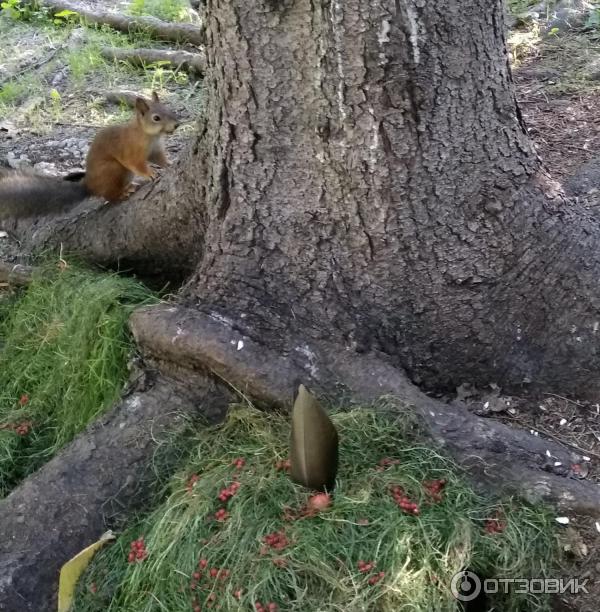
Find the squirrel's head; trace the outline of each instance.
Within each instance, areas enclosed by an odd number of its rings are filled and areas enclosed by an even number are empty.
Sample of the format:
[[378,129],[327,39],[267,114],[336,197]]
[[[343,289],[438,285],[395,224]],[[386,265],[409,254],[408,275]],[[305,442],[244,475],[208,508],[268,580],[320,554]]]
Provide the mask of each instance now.
[[157,94],[153,91],[152,98],[150,101],[140,97],[136,98],[135,107],[137,116],[145,132],[151,135],[158,135],[164,133],[171,134],[179,125],[179,121],[174,113],[161,104]]

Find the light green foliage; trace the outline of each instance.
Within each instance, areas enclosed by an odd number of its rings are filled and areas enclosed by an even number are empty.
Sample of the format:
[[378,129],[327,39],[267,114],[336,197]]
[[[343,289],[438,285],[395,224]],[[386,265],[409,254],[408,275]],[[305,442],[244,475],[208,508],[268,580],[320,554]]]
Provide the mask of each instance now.
[[100,47],[90,42],[81,48],[69,52],[67,56],[67,61],[69,68],[71,77],[76,84],[82,84],[85,78],[91,73],[96,71],[107,63],[104,58],[100,55]]
[[22,0],[5,0],[0,2],[0,6],[13,20],[28,20],[37,15],[38,11],[38,8],[35,3],[23,3]]
[[[75,609],[79,612],[187,612],[194,609],[253,610],[257,602],[275,602],[281,612],[361,611],[456,612],[456,603],[449,589],[452,575],[467,566],[484,577],[545,576],[556,552],[551,516],[543,511],[509,501],[502,503],[477,496],[458,475],[454,466],[422,442],[408,413],[397,407],[383,415],[390,405],[380,404],[376,410],[360,409],[331,415],[340,435],[340,463],[332,507],[310,517],[302,513],[310,493],[292,482],[285,472],[277,469],[277,463],[288,456],[290,428],[288,418],[243,406],[233,407],[224,425],[200,430],[185,446],[193,452],[187,467],[172,481],[170,496],[151,513],[130,526],[114,545],[101,552],[81,581]],[[492,600],[496,610],[519,612],[548,610],[539,595],[512,594]],[[401,486],[421,508],[418,517],[401,511],[390,495],[391,485]],[[447,482],[441,502],[431,503],[424,489],[424,481],[444,478]],[[130,543],[143,535],[147,557],[142,561],[129,563]],[[499,511],[507,525],[501,533],[490,534],[484,530],[485,520]],[[278,551],[264,544],[266,534],[283,531],[288,544]],[[218,500],[219,491],[239,481],[239,487],[227,503]],[[222,579],[209,577],[210,567],[230,572]],[[360,572],[359,561],[374,562],[373,571]],[[215,513],[225,506],[229,516],[221,522],[215,519]],[[369,578],[381,571],[386,575],[376,584],[369,584]],[[399,462],[382,468],[379,461],[387,456]],[[243,469],[235,468],[236,457],[246,460]],[[214,605],[206,605],[214,595]]]
[[52,112],[55,120],[59,119],[62,113],[62,98],[60,94],[55,88],[51,89],[49,94],[51,102]]
[[6,105],[13,104],[21,100],[28,92],[27,84],[23,81],[13,80],[5,83],[0,89],[0,105]]
[[132,0],[129,9],[130,13],[135,16],[150,15],[166,21],[180,21],[185,19],[186,15],[186,3],[182,0]]
[[79,14],[75,11],[66,9],[55,13],[52,16],[52,21],[54,25],[61,26],[72,24],[79,20]]
[[132,347],[126,324],[133,306],[151,300],[151,294],[136,282],[111,274],[101,274],[73,267],[60,271],[54,265],[43,269],[26,291],[16,302],[0,310],[0,498],[7,494],[18,482],[49,459],[116,399],[127,374],[127,360]]
[[593,8],[590,12],[585,24],[587,28],[594,29],[600,29],[600,8]]
[[0,3],[0,7],[14,20],[18,21],[43,20],[50,21],[55,25],[61,26],[73,23],[79,20],[79,14],[75,11],[67,9],[53,13],[46,7],[40,6],[37,2],[18,0],[4,0]]
[[186,85],[189,83],[189,77],[187,73],[183,71],[174,70],[170,62],[158,61],[147,65],[146,67],[149,84],[149,88],[153,90],[161,90],[167,87],[170,83],[174,83],[179,86]]

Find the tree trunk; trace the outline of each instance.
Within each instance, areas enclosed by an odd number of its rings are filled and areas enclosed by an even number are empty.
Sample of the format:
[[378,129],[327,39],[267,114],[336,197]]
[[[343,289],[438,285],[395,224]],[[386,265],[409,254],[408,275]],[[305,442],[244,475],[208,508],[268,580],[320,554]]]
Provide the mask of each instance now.
[[[564,198],[559,188],[544,174],[521,121],[505,51],[501,2],[450,0],[442,5],[415,1],[283,2],[211,0],[206,7],[207,62],[206,103],[197,138],[176,169],[126,203],[41,227],[27,223],[14,225],[29,245],[61,244],[102,262],[165,273],[194,271],[181,294],[181,310],[157,311],[156,320],[135,325],[138,336],[167,372],[184,339],[204,335],[186,309],[202,312],[223,323],[225,338],[231,330],[285,356],[293,355],[311,376],[319,342],[353,357],[381,355],[401,380],[404,370],[421,388],[450,389],[464,382],[514,387],[528,382],[547,390],[593,396],[598,390],[596,335],[600,326],[598,307],[598,221]],[[241,389],[259,362],[255,359],[244,368],[238,361],[218,374]],[[214,365],[197,343],[180,366],[212,371]],[[352,386],[361,373],[359,364],[355,373],[348,368],[330,383]],[[518,453],[523,441],[505,430],[506,444]],[[469,449],[450,445],[463,461]]]
[[394,358],[416,382],[433,388],[454,387],[465,380],[514,386],[526,382],[580,394],[598,388],[588,376],[598,368],[597,250],[598,223],[563,197],[543,173],[519,115],[506,53],[501,2],[449,0],[445,3],[383,0],[259,2],[213,0],[207,3],[207,44],[206,114],[195,155],[207,168],[194,176],[205,203],[205,252],[185,294],[205,307],[239,317],[273,345],[285,346],[285,337],[328,338],[359,351],[380,350]]
[[[459,406],[446,406],[425,396],[403,376],[404,368],[414,383],[440,390],[467,382],[516,386],[528,382],[550,390],[593,396],[598,390],[596,335],[600,326],[598,274],[598,221],[568,200],[544,173],[527,136],[515,99],[505,48],[501,1],[447,0],[443,3],[417,0],[208,0],[206,4],[207,65],[205,110],[197,139],[172,173],[117,207],[104,207],[53,222],[18,221],[9,228],[30,248],[60,244],[103,263],[167,275],[192,273],[177,304],[144,309],[133,316],[132,327],[142,351],[164,375],[181,381],[206,371],[263,403],[285,405],[298,378],[328,396],[348,392],[364,402],[389,392],[414,409],[436,439],[482,483],[505,486],[532,499],[551,500],[564,509],[598,514],[600,487],[573,479],[568,466],[582,459],[552,443],[473,416]],[[70,526],[72,549],[99,533],[98,502],[91,494],[86,501],[95,523]],[[0,525],[27,493],[27,482],[0,505]],[[57,567],[49,545],[37,559],[39,568]],[[75,478],[63,489],[63,506],[80,494]],[[76,470],[76,442],[61,459]],[[36,479],[38,500],[54,486]],[[46,590],[52,585],[46,570],[40,570]]]
[[9,226],[29,249],[59,244],[97,261],[150,274],[186,276],[195,269],[183,296],[208,312],[221,311],[272,346],[285,347],[296,337],[333,340],[358,352],[377,350],[389,355],[417,384],[430,389],[452,389],[466,380],[481,386],[494,381],[506,387],[524,385],[595,398],[598,387],[597,333],[600,326],[598,307],[598,221],[577,204],[565,200],[558,186],[545,175],[520,118],[505,49],[501,1],[451,0],[442,4],[412,0],[353,0],[349,2],[211,0],[206,6],[207,63],[206,104],[197,139],[173,172],[126,203],[55,224],[23,222]]

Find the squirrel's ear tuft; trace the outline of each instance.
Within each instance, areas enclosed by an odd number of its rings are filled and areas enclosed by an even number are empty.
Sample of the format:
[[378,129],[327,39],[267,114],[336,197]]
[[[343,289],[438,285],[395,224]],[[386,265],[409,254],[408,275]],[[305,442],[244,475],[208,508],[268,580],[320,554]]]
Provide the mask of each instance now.
[[148,112],[149,108],[148,102],[143,98],[139,97],[137,97],[135,103],[135,107],[137,111],[138,111],[143,115]]
[[159,98],[157,93],[154,90],[152,93],[152,97],[153,101],[158,103],[159,102]]

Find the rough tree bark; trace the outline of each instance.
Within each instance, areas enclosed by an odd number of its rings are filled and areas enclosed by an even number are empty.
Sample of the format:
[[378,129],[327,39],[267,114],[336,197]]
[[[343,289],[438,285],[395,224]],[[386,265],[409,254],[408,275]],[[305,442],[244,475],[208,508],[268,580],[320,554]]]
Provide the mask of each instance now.
[[190,302],[240,318],[267,342],[282,348],[298,335],[313,339],[329,338],[358,351],[379,350],[393,357],[417,383],[432,388],[452,388],[464,381],[514,386],[530,382],[547,389],[593,396],[598,389],[597,333],[599,328],[597,220],[564,197],[541,169],[520,117],[506,55],[501,2],[452,0],[442,5],[415,1],[289,2],[207,2],[206,13],[207,56],[206,109],[197,141],[166,186],[153,196],[61,229],[21,234],[29,245],[59,241],[105,263],[117,260],[142,267],[197,269],[184,292]]
[[208,2],[206,27],[211,69],[207,79],[207,120],[199,140],[199,155],[210,161],[205,175],[206,231],[204,256],[186,292],[189,297],[229,314],[245,314],[249,325],[274,344],[291,335],[333,339],[358,351],[382,350],[407,370],[414,381],[433,387],[454,386],[466,379],[479,383],[520,384],[525,381],[579,393],[598,390],[598,247],[598,222],[563,199],[544,175],[519,115],[506,54],[501,3],[481,0],[443,2],[392,1],[306,2]]
[[[452,388],[463,382],[515,386],[523,384],[591,396],[598,392],[597,332],[600,327],[598,221],[570,202],[544,173],[520,117],[506,55],[501,1],[451,0],[441,3],[418,0],[208,0],[206,7],[207,65],[205,110],[196,140],[174,170],[121,206],[92,208],[60,220],[22,221],[9,226],[27,248],[62,244],[106,265],[130,266],[143,272],[190,275],[177,304],[137,312],[131,324],[142,351],[165,376],[186,380],[182,372],[208,372],[268,404],[288,402],[296,377],[309,382],[320,393],[350,392],[364,401],[389,392],[414,408],[440,443],[481,482],[504,485],[533,499],[552,500],[563,508],[594,513],[600,509],[600,488],[573,480],[565,467],[580,458],[549,442],[472,416],[458,406],[446,406],[425,396],[404,377],[403,370],[421,387]],[[15,507],[31,504],[23,486],[11,495],[13,507],[0,502],[0,525]],[[69,536],[85,547],[92,532],[74,527]],[[60,563],[46,554],[37,563]],[[98,502],[88,501],[91,513],[98,511]],[[69,462],[71,447],[60,460]]]

